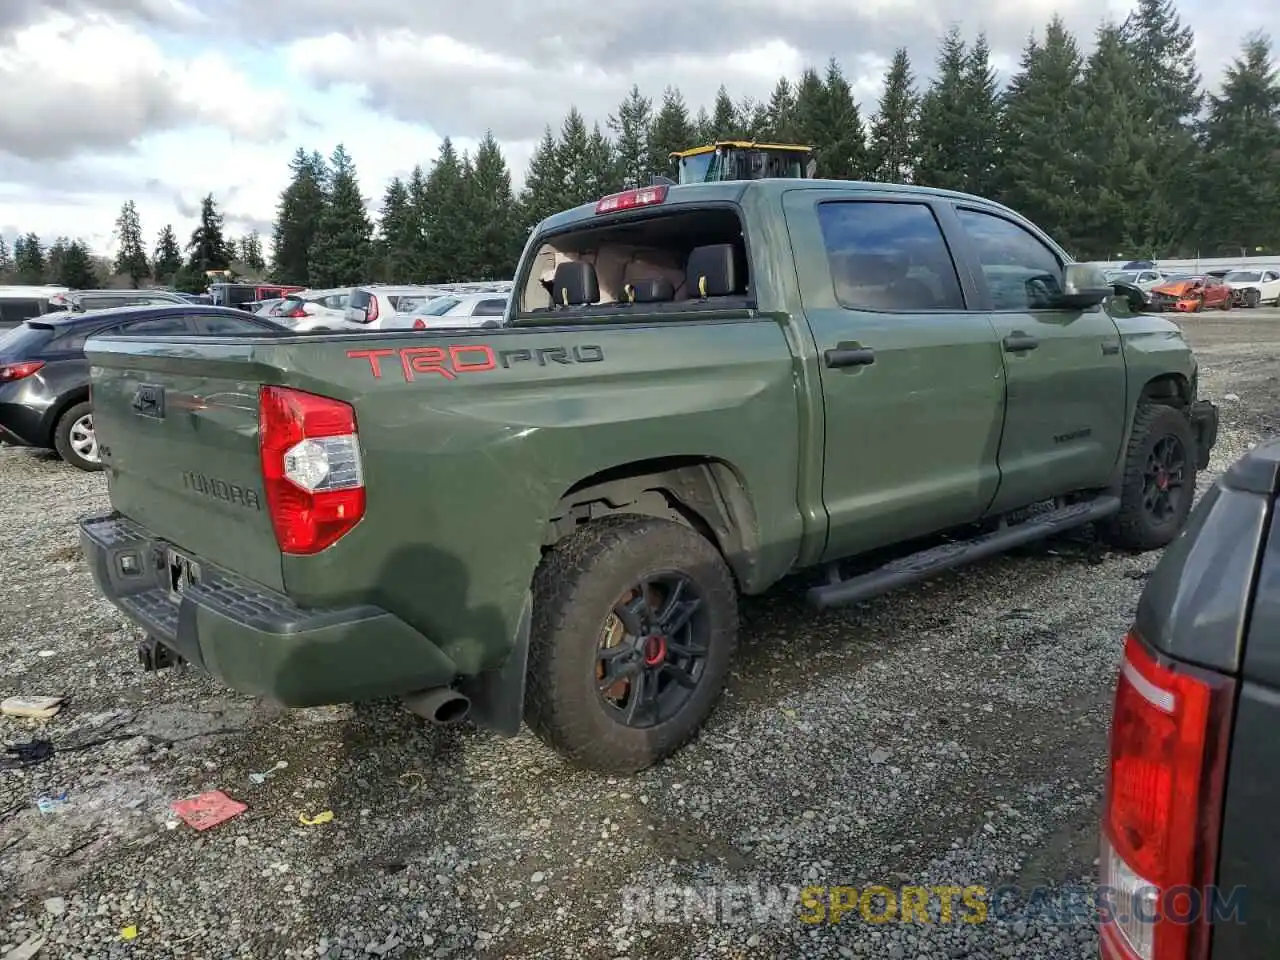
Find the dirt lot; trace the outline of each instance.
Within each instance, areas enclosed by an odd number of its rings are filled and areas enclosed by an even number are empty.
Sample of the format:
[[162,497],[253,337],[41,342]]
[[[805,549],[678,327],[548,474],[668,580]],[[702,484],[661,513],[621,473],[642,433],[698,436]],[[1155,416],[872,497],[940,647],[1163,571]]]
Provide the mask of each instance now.
[[[634,778],[607,779],[570,771],[527,733],[508,741],[472,730],[435,732],[393,705],[287,712],[234,695],[196,674],[143,674],[134,662],[134,633],[95,592],[77,550],[76,519],[106,506],[103,479],[77,473],[45,454],[0,447],[0,576],[0,695],[67,693],[69,706],[50,722],[0,719],[0,739],[10,744],[46,737],[58,750],[50,761],[0,773],[0,954],[38,934],[46,938],[40,957],[859,957],[1094,957],[1097,943],[1086,919],[1063,908],[1083,902],[1092,881],[1110,692],[1123,633],[1154,558],[1103,553],[1085,535],[1026,550],[848,610],[818,616],[803,606],[798,583],[746,604],[744,647],[724,703],[703,735],[669,763]],[[1259,310],[1185,319],[1184,327],[1202,359],[1201,392],[1221,402],[1224,424],[1210,476],[1258,440],[1280,433],[1280,311]],[[1017,886],[984,923],[868,923],[852,911],[834,926],[756,914],[771,888],[873,884]],[[204,834],[173,824],[172,800],[217,787],[248,804],[247,813]],[[674,884],[702,890],[702,913],[661,897],[655,914],[633,889]],[[62,804],[42,814],[36,800],[66,792]],[[722,885],[718,912],[707,914],[710,885]],[[302,824],[325,810],[331,822]]]

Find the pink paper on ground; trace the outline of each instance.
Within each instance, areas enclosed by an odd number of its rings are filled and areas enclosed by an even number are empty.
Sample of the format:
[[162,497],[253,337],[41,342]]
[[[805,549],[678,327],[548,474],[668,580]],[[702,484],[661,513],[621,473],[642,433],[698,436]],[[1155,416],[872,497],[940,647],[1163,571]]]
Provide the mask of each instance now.
[[172,806],[174,813],[196,830],[205,830],[235,817],[247,810],[247,805],[231,798],[218,789],[175,802]]

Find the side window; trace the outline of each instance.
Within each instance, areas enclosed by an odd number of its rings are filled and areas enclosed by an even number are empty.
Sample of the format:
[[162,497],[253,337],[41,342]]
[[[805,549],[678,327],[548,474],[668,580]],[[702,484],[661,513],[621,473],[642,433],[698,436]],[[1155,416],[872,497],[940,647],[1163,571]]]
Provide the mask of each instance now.
[[193,317],[196,333],[211,336],[260,335],[266,333],[269,329],[249,319],[230,316],[210,316]]
[[477,302],[473,315],[480,316],[502,316],[505,312],[507,301],[503,299],[488,299]]
[[881,311],[963,310],[965,306],[955,266],[932,211],[924,204],[881,201],[840,201],[819,204],[818,211],[837,301],[846,308]]
[[1024,228],[999,216],[973,210],[958,208],[956,212],[962,225],[971,238],[996,310],[1052,309],[1057,295],[1062,291],[1063,265],[1053,250]]
[[1268,271],[1264,273],[1263,278],[1263,282],[1272,282],[1276,280],[1280,275],[1272,271]]
[[145,335],[188,335],[191,331],[187,324],[185,316],[175,316],[146,319],[123,324],[120,332],[132,335],[140,334]]

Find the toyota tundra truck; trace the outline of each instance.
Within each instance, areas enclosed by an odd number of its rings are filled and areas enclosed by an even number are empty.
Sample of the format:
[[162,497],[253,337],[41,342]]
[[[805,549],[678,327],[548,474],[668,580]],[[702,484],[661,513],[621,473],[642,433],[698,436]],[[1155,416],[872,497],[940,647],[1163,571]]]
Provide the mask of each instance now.
[[93,338],[89,343],[95,424],[113,510],[82,521],[82,545],[102,592],[143,630],[142,659],[152,668],[185,659],[237,690],[297,707],[394,697],[437,724],[466,718],[511,736],[526,724],[572,762],[599,771],[634,772],[670,754],[701,727],[719,697],[738,638],[737,601],[800,571],[814,571],[808,597],[817,608],[852,603],[982,557],[1090,523],[1117,549],[1153,550],[1181,530],[1217,434],[1217,407],[1197,396],[1197,364],[1175,322],[1130,313],[1096,268],[1075,262],[1045,233],[1008,208],[965,193],[839,181],[760,181],[646,186],[551,216],[531,233],[501,327],[221,338]]

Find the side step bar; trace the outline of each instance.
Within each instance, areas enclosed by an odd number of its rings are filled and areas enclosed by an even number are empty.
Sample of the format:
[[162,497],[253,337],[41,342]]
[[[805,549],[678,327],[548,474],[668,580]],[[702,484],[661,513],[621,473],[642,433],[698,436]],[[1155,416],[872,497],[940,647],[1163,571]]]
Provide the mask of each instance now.
[[822,609],[859,602],[959,566],[1111,516],[1120,510],[1120,499],[1113,496],[1103,496],[1093,500],[1055,509],[1014,525],[1006,526],[968,540],[943,544],[897,559],[867,573],[810,588],[806,597],[811,606]]

